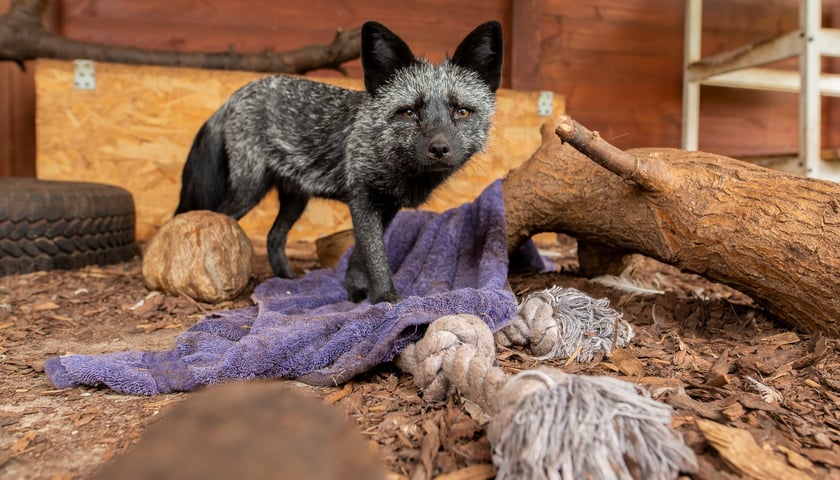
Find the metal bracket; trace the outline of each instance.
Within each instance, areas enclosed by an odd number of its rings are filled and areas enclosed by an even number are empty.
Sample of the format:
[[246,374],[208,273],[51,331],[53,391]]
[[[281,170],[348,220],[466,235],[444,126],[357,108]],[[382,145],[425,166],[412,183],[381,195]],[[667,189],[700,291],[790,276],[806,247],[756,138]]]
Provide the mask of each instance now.
[[539,94],[537,106],[537,112],[539,116],[551,116],[553,112],[554,95],[552,91],[540,91]]
[[90,60],[75,60],[74,63],[74,73],[73,71],[74,88],[81,90],[93,90],[96,88],[95,65],[94,61]]

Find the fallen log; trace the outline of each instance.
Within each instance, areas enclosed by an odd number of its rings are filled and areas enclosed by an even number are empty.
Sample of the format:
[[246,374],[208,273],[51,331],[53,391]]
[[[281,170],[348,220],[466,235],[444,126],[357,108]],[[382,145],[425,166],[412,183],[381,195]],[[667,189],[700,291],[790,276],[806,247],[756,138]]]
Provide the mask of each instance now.
[[636,252],[732,287],[750,296],[772,315],[795,328],[840,338],[840,184],[771,170],[715,154],[663,148],[644,148],[620,151],[567,116],[559,116],[542,125],[542,146],[521,166],[513,170],[502,180],[508,225],[508,246],[512,250],[539,232],[564,232],[576,238],[581,245],[601,245],[622,252]]

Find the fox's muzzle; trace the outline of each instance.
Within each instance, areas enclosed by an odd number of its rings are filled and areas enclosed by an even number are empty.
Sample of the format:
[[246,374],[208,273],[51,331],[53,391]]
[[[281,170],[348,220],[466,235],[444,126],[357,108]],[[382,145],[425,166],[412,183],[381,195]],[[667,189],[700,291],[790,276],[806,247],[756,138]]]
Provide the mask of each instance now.
[[457,156],[458,146],[454,144],[453,139],[446,135],[438,133],[433,135],[422,138],[417,147],[418,157],[427,169],[434,170],[448,170],[455,166],[457,162]]
[[445,139],[441,138],[433,139],[429,142],[428,151],[428,156],[434,159],[441,160],[448,156],[449,156],[451,149],[449,143]]

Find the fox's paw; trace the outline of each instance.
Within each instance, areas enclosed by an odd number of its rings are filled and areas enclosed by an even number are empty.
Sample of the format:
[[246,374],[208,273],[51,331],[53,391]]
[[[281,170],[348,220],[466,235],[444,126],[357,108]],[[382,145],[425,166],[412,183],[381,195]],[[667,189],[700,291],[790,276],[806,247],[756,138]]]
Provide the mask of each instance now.
[[371,303],[375,304],[384,302],[393,303],[400,303],[401,297],[393,290],[388,290],[381,292],[370,292],[369,298]]
[[366,289],[355,289],[348,287],[347,289],[352,302],[358,303],[362,301],[367,297],[367,293]]
[[279,253],[275,255],[269,254],[269,262],[275,276],[282,278],[294,278],[296,277],[285,255]]
[[349,295],[351,301],[356,302],[361,302],[367,297],[368,289],[368,282],[366,276],[357,270],[348,270],[344,280],[345,287]]
[[395,304],[399,303],[401,300],[400,296],[394,292],[388,292],[378,295],[372,295],[370,299],[371,303],[374,304],[384,302]]

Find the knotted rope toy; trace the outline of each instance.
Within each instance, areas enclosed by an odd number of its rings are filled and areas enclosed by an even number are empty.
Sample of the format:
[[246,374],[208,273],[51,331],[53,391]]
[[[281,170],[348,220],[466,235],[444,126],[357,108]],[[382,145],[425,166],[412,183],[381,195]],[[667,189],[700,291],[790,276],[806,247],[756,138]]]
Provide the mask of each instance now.
[[626,345],[634,336],[631,325],[623,320],[620,314],[610,307],[608,299],[596,299],[576,289],[555,287],[532,293],[518,306],[516,318],[512,323],[495,334],[496,341],[501,345],[507,347],[513,346],[530,347],[531,352],[540,359],[572,357],[581,362],[590,362],[598,351],[610,352],[614,346],[620,347]]
[[[431,324],[423,338],[405,349],[398,359],[399,367],[413,374],[416,382],[428,400],[440,400],[455,391],[483,408],[491,418],[487,431],[498,479],[641,479],[673,479],[681,472],[697,471],[696,456],[683,442],[680,434],[669,427],[672,411],[671,406],[652,400],[646,390],[633,384],[609,377],[570,375],[556,369],[540,368],[510,377],[495,365],[494,337],[484,321],[472,315],[451,315],[439,318]],[[552,308],[560,304],[558,296],[568,297],[586,294],[572,289],[553,290],[534,298]],[[541,310],[543,315],[530,315],[545,320],[547,309],[533,305],[520,310],[520,320],[528,317],[521,312]],[[618,344],[626,342],[630,329],[617,322],[617,332]],[[526,325],[529,331],[537,330]]]

